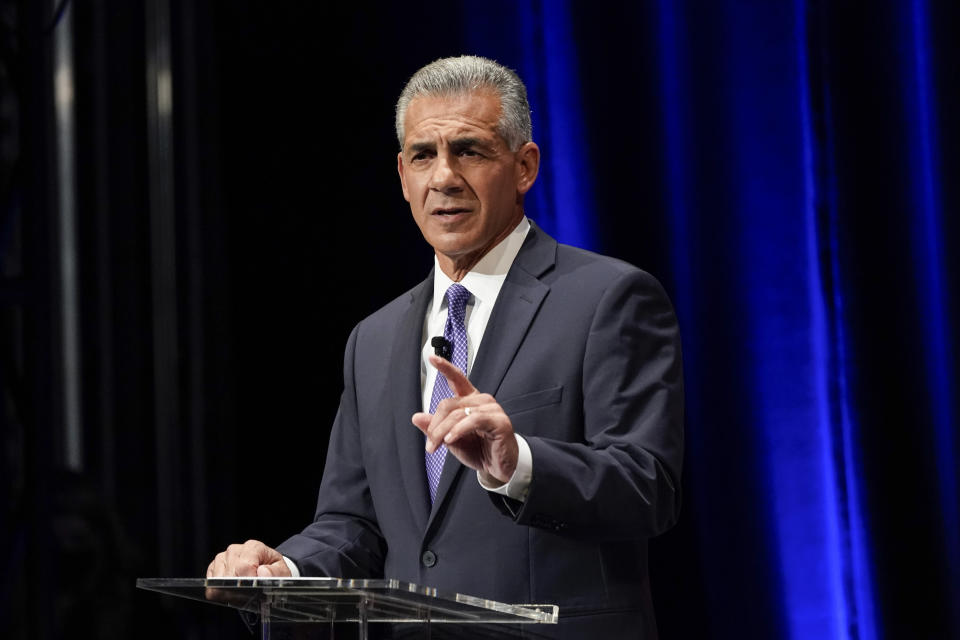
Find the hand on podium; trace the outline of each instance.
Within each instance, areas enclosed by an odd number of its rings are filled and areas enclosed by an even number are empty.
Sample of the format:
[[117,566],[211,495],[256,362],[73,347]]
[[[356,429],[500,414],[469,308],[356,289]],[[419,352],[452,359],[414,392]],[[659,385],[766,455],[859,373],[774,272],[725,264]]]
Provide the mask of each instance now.
[[281,554],[263,543],[255,540],[249,540],[242,544],[231,544],[225,551],[218,554],[207,568],[206,577],[290,577],[291,573]]
[[[216,555],[208,567],[206,573],[206,578],[223,577],[290,577],[291,573],[281,554],[263,543],[255,540],[249,540],[242,544],[232,544],[224,551]],[[207,588],[206,597],[211,600],[219,600],[223,599],[218,589]]]

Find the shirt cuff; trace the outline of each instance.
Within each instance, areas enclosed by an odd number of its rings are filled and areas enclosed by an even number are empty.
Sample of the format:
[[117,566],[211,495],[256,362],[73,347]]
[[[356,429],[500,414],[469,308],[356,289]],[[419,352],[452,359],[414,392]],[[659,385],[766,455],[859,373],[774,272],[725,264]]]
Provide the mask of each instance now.
[[519,501],[524,502],[528,494],[532,478],[532,454],[528,443],[520,435],[514,433],[518,446],[518,459],[516,468],[512,476],[507,483],[496,486],[485,484],[477,471],[477,478],[479,483],[485,490],[512,498]]
[[299,569],[295,563],[292,560],[285,556],[281,556],[291,573],[291,576],[297,578],[301,577]]

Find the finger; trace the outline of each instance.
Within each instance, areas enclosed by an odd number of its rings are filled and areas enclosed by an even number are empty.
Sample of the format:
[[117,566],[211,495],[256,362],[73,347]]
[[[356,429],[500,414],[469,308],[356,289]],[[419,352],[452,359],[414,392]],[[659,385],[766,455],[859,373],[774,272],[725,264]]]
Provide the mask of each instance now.
[[230,544],[225,551],[216,557],[213,564],[214,575],[223,576],[256,576],[259,565],[272,563],[283,558],[278,552],[257,540],[249,540],[242,544]]
[[431,414],[423,412],[418,412],[412,415],[412,423],[425,435],[427,435],[427,431],[433,418]]
[[[413,423],[427,438],[427,451],[431,453],[442,443],[442,435],[450,427],[445,427],[438,431],[438,426],[444,423],[447,418],[455,413],[461,406],[471,402],[475,395],[468,398],[446,398],[438,404],[433,414],[422,412],[414,413],[411,419]],[[462,415],[462,410],[457,417],[459,419]]]
[[215,556],[215,557],[208,567],[207,572],[207,577],[221,577],[226,575],[226,570],[225,553],[221,552]]
[[257,565],[274,562],[281,557],[280,553],[257,540],[248,540],[242,544],[233,544],[228,547],[226,553],[228,560],[249,562]]
[[426,432],[425,450],[429,453],[433,453],[439,448],[443,441],[443,437],[455,423],[447,419],[439,421],[435,421]]
[[450,398],[445,398],[438,403],[433,412],[432,424],[436,424],[443,420],[451,413],[460,407],[464,399],[457,397],[452,397]]
[[429,453],[433,453],[441,444],[446,433],[456,422],[464,416],[464,411],[446,409],[442,411],[438,406],[437,413],[433,414],[418,412],[413,415],[411,421],[426,437],[425,450]]
[[444,443],[449,443],[454,441],[464,433],[475,431],[483,431],[486,424],[490,417],[496,413],[499,408],[497,404],[482,404],[476,403],[481,396],[475,395],[470,398],[463,400],[459,410],[452,413],[453,419],[450,429],[446,430],[442,439]]
[[[458,439],[464,434],[480,430],[484,421],[483,413],[478,406],[467,405],[450,412],[448,416],[442,420],[433,422],[427,431],[428,443],[428,451],[435,450],[442,443],[450,444]],[[451,433],[457,434],[453,437],[449,436]]]
[[444,441],[451,451],[457,450],[461,438],[471,436],[479,439],[479,446],[482,454],[477,469],[489,478],[496,478],[495,482],[491,481],[487,484],[506,483],[512,477],[516,469],[519,452],[519,448],[508,416],[502,412],[498,406],[471,413],[471,415],[458,423],[446,434]]
[[448,361],[435,355],[430,355],[430,361],[445,378],[454,394],[461,397],[469,395],[477,391],[460,369]]
[[289,568],[286,563],[282,560],[269,564],[260,565],[257,569],[257,573],[258,577],[290,577],[291,575]]
[[495,446],[498,441],[513,441],[513,428],[508,416],[502,410],[498,403],[492,402],[465,408],[458,413],[464,415],[450,429],[445,432],[443,439],[444,444],[450,445],[466,435],[473,434],[490,441],[491,445]]
[[464,407],[461,411],[457,412],[458,417],[443,434],[442,443],[449,445],[454,443],[465,435],[475,433],[482,434],[490,429],[489,421],[492,416],[492,412],[484,410],[484,406],[474,406],[470,407]]
[[436,417],[430,413],[417,412],[412,417],[412,422],[423,434],[426,438],[425,449],[428,453],[434,453],[441,441],[438,439],[431,437],[430,427]]

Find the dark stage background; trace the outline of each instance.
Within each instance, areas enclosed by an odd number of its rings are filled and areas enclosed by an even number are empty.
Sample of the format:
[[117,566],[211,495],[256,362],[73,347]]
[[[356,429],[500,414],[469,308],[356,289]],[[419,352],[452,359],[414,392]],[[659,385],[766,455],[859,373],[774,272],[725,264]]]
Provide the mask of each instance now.
[[678,527],[652,543],[654,600],[664,638],[960,638],[960,516],[957,417],[960,161],[960,59],[956,3],[919,0],[833,3],[822,0],[600,3],[550,1],[350,4],[91,0],[61,3],[0,0],[0,364],[3,478],[1,633],[2,637],[248,637],[235,613],[133,590],[135,577],[200,576],[217,550],[250,537],[276,544],[310,520],[341,384],[342,348],[353,323],[424,278],[432,259],[399,192],[392,106],[408,75],[432,58],[463,53],[486,54],[518,70],[528,84],[544,165],[528,213],[558,239],[629,260],[658,276],[675,302],[684,337],[688,405],[684,510]]

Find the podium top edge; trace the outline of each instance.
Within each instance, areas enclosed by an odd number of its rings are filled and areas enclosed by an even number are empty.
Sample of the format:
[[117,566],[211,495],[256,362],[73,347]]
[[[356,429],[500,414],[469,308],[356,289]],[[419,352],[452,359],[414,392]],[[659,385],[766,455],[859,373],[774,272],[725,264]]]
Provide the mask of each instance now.
[[264,594],[323,594],[372,592],[406,594],[448,602],[527,618],[541,623],[556,624],[560,608],[556,605],[528,604],[507,604],[474,596],[457,593],[443,592],[437,589],[395,579],[354,579],[331,577],[255,577],[222,576],[205,578],[137,578],[136,588],[173,595],[182,595],[182,591],[214,589],[231,591],[238,594],[260,592]]

